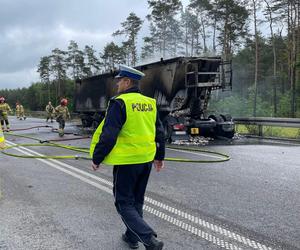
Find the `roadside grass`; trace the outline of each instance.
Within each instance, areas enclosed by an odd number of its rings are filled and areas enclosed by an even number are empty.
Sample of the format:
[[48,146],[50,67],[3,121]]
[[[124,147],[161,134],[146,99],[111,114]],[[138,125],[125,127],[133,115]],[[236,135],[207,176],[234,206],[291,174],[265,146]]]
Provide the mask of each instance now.
[[[281,138],[296,139],[300,139],[300,128],[281,127],[271,126],[263,126],[262,133],[264,137],[276,137]],[[235,127],[237,133],[242,134],[255,135],[259,135],[259,127],[256,125],[243,125],[239,124]]]

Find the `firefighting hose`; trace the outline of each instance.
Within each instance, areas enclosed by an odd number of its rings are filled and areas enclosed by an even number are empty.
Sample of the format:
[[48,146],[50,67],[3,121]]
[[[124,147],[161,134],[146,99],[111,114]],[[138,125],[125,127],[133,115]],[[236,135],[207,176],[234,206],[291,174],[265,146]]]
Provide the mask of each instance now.
[[[84,137],[72,138],[61,139],[45,140],[41,140],[41,139],[29,136],[17,134],[10,132],[5,132],[6,135],[23,138],[29,139],[39,142],[37,143],[25,143],[7,146],[3,149],[0,152],[8,156],[20,158],[27,158],[50,159],[73,159],[77,160],[81,159],[86,160],[92,160],[92,158],[88,156],[80,155],[45,155],[41,156],[37,155],[22,155],[6,152],[13,148],[24,147],[40,147],[40,146],[61,148],[80,153],[89,154],[89,148],[71,146],[53,142],[55,141],[59,141],[74,140],[90,138],[89,136]],[[186,158],[171,158],[167,157],[163,160],[173,162],[196,163],[217,163],[229,161],[231,157],[223,153],[195,148],[187,148],[169,145],[167,145],[166,148],[178,150],[186,152],[191,152],[204,153],[209,156],[214,156],[218,158],[213,160],[190,159]],[[28,129],[44,127],[52,128],[52,126],[37,126],[32,128],[11,130],[13,131],[28,130]]]

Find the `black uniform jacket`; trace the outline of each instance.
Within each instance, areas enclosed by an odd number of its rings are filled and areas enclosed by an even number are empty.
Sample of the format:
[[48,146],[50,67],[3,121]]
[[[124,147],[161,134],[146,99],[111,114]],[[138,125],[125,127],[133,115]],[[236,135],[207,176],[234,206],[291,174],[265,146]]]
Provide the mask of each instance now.
[[[120,99],[114,99],[114,98],[110,100],[106,115],[105,121],[103,126],[101,135],[99,141],[96,145],[93,155],[93,164],[99,165],[110,152],[113,148],[116,143],[118,135],[124,124],[126,120],[126,109],[124,101]],[[165,156],[165,147],[164,130],[161,122],[159,118],[158,112],[157,111],[156,126],[156,135],[155,140],[157,147],[155,158],[155,160],[163,160]],[[133,87],[119,94],[130,93],[140,93],[139,89],[137,87]]]

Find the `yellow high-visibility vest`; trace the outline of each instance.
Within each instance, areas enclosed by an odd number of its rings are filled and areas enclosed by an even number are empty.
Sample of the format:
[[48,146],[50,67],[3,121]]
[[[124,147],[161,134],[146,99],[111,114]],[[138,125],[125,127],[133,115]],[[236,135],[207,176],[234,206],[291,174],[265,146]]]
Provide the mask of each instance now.
[[11,111],[11,110],[10,106],[6,103],[0,103],[0,110],[1,110],[3,115],[7,115],[8,110],[10,113]]
[[[126,120],[118,136],[116,143],[111,152],[107,155],[103,161],[103,163],[110,165],[123,165],[144,163],[149,162],[154,160],[156,149],[155,137],[156,129],[155,125],[157,112],[155,99],[147,97],[139,93],[125,93],[116,97],[116,99],[121,99],[124,101],[126,108]],[[105,120],[105,117],[98,127],[93,136],[90,148],[90,154],[93,158],[94,149],[100,138]]]
[[0,149],[4,149],[5,147],[5,140],[3,132],[1,126],[0,129]]

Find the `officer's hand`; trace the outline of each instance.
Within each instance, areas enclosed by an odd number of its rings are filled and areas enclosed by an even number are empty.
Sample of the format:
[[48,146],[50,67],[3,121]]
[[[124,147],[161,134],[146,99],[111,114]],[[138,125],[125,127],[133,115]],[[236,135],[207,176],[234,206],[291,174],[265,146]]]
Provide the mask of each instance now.
[[100,168],[100,164],[98,165],[97,165],[92,162],[92,167],[94,171],[98,170]]
[[162,169],[164,168],[164,162],[159,160],[154,160],[154,166],[157,172],[158,172]]

